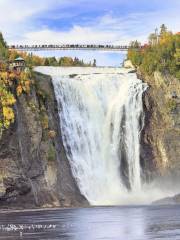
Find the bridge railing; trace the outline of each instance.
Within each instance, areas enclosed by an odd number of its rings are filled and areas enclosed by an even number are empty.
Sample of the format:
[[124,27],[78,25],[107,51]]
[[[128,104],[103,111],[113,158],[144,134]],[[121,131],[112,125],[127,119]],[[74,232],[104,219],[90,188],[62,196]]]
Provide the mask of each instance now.
[[76,44],[70,44],[56,45],[50,44],[46,45],[44,44],[42,45],[12,45],[8,46],[9,49],[20,50],[35,50],[52,49],[86,49],[101,49],[120,50],[127,50],[131,47],[127,45],[103,45],[87,44],[82,45]]

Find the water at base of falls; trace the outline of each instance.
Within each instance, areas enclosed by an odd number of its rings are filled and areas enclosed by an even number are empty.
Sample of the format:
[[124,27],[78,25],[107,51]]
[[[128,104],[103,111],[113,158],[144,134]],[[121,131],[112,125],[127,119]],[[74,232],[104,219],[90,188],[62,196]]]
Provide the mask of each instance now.
[[135,199],[141,204],[140,197],[142,193],[141,171],[140,160],[140,133],[143,126],[143,116],[142,95],[148,86],[138,79],[135,74],[129,73],[126,69],[120,68],[67,68],[39,67],[38,71],[52,76],[57,101],[59,108],[60,123],[62,134],[64,144],[74,177],[76,180],[81,192],[88,200],[93,205],[105,205],[122,204],[126,203],[128,198],[128,203],[136,203]]

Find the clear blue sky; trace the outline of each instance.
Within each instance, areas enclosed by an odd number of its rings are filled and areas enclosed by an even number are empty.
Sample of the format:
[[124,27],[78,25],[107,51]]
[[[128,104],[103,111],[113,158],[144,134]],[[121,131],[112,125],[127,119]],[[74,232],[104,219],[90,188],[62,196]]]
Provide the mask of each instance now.
[[[28,43],[32,44],[39,43],[103,43],[126,44],[135,39],[145,42],[149,33],[164,22],[173,32],[180,31],[180,0],[94,0],[0,0],[0,29],[3,33],[8,43]],[[102,61],[103,54],[98,53],[99,59]],[[115,59],[118,55],[108,54]],[[109,62],[104,56],[104,61]],[[81,56],[88,55],[81,53]]]

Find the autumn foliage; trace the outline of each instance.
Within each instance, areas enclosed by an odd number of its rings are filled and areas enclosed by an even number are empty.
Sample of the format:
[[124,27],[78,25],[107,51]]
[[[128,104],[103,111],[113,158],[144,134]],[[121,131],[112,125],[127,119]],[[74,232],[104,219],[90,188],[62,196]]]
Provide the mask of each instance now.
[[18,55],[14,52],[9,52],[6,48],[6,44],[3,38],[1,33],[0,35],[0,137],[1,137],[3,130],[9,128],[10,124],[14,122],[15,118],[14,109],[14,104],[15,104],[18,97],[22,94],[29,94],[32,80],[31,73],[29,70],[18,73],[14,71],[9,71],[8,68],[8,61],[13,59]]
[[16,101],[16,98],[20,96],[20,95],[24,93],[29,94],[30,92],[31,80],[31,76],[30,72],[21,72],[20,74],[10,73],[6,71],[0,71],[0,136],[1,134],[3,129],[7,128],[11,125],[10,124],[14,122],[14,117],[15,119],[13,107]]
[[[14,106],[18,98],[23,94],[29,94],[31,90],[31,85],[33,84],[32,73],[31,69],[35,66],[92,66],[92,63],[85,63],[81,60],[77,58],[66,57],[62,57],[58,59],[54,57],[45,58],[24,52],[19,52],[15,50],[8,50],[6,43],[3,38],[3,36],[0,32],[0,137],[1,137],[3,130],[9,128],[10,124],[14,122],[15,118],[14,110]],[[9,71],[9,63],[13,62],[18,57],[24,58],[26,65],[26,70],[24,71],[18,72],[14,70]],[[42,117],[41,121],[44,129],[48,129],[48,119],[46,115],[42,113]],[[53,138],[54,137],[53,132],[49,132],[49,136]]]
[[145,73],[145,74],[152,75],[154,71],[166,72],[169,73],[179,79],[180,79],[180,35],[178,34],[173,34],[170,30],[169,32],[164,24],[160,27],[160,31],[156,30],[156,32],[149,35],[149,44],[144,46],[139,47],[141,48],[136,48],[133,46],[141,44],[137,42],[138,41],[132,42],[132,48],[129,49],[128,53],[128,57],[136,67],[139,67],[141,71]]

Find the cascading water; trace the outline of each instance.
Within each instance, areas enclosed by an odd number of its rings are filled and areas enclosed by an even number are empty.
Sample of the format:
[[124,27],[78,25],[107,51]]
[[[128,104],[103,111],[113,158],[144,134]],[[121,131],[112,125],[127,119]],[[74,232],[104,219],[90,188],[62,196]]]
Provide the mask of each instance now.
[[136,74],[128,74],[126,69],[108,68],[50,68],[41,69],[41,72],[52,75],[56,97],[58,102],[63,140],[66,151],[73,173],[81,192],[89,201],[92,205],[107,204],[118,204],[122,202],[122,198],[126,195],[141,191],[141,174],[139,141],[143,114],[142,99],[142,95],[147,87],[141,80],[137,79]]

